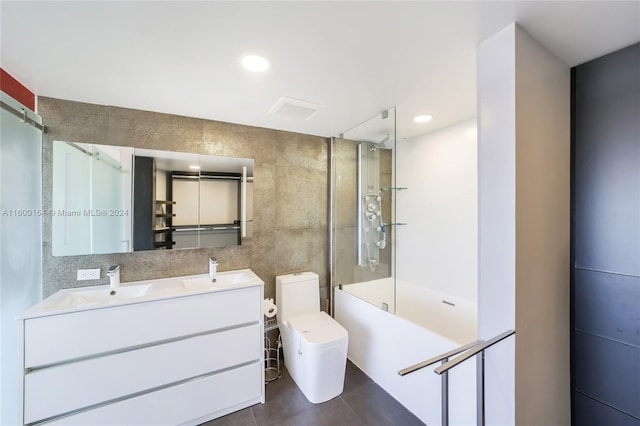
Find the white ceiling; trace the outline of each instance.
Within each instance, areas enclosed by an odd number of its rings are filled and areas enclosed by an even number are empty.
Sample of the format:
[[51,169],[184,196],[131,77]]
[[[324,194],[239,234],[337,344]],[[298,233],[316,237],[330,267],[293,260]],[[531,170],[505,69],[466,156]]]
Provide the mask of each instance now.
[[[215,2],[211,1],[135,2],[27,2],[0,1],[1,32],[0,66],[38,95],[190,116],[324,136],[338,135],[387,107],[397,106],[398,136],[408,138],[475,117],[475,51],[479,43],[515,21],[571,67],[640,41],[640,1],[499,2],[331,2]],[[308,120],[281,118],[266,113],[283,96],[323,105],[323,109]],[[253,74],[240,68],[239,57],[249,52],[262,54],[270,60],[272,66],[265,74]],[[435,117],[429,124],[413,124],[412,117],[419,113],[432,113]]]

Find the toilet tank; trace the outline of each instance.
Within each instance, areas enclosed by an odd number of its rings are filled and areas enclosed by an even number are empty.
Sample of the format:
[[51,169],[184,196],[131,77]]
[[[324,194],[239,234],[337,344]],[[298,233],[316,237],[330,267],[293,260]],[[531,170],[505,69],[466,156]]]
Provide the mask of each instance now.
[[319,275],[313,272],[302,272],[293,274],[278,276],[276,278],[276,295],[277,317],[278,323],[282,324],[291,318],[320,311],[319,290]]

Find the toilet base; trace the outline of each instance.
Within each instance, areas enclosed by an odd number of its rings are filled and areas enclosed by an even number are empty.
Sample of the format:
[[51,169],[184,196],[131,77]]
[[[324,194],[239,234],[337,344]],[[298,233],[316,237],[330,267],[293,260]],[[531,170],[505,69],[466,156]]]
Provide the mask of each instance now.
[[347,350],[347,338],[340,339],[334,342],[335,344],[321,348],[312,348],[301,339],[293,333],[286,332],[287,336],[283,335],[284,363],[291,377],[307,399],[314,404],[325,402],[338,396],[343,392],[346,368]]

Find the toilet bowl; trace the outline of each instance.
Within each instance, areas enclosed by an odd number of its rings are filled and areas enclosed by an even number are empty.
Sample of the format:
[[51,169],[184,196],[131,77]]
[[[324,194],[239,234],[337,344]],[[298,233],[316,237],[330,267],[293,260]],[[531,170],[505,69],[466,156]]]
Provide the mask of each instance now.
[[276,293],[277,317],[283,344],[284,362],[289,374],[308,400],[313,403],[325,402],[340,395],[343,392],[348,342],[348,333],[341,325],[324,312],[320,311],[319,302],[319,276],[311,271],[295,274],[285,275],[276,277]]

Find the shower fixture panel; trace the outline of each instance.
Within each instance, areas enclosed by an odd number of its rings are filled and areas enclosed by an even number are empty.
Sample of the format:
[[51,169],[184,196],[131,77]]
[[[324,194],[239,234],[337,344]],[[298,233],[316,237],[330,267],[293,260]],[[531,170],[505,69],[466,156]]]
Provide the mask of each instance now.
[[358,203],[357,236],[358,266],[368,266],[373,272],[380,261],[380,251],[386,247],[386,232],[383,217],[382,200],[380,188],[380,155],[377,147],[373,144],[361,143],[358,147]]
[[366,264],[370,266],[373,271],[379,262],[378,252],[373,250],[374,245],[376,249],[383,250],[386,246],[386,233],[384,223],[382,217],[382,211],[381,196],[377,194],[365,194],[363,197],[363,202],[366,207],[364,209],[364,218],[361,229],[363,233],[363,244]]

